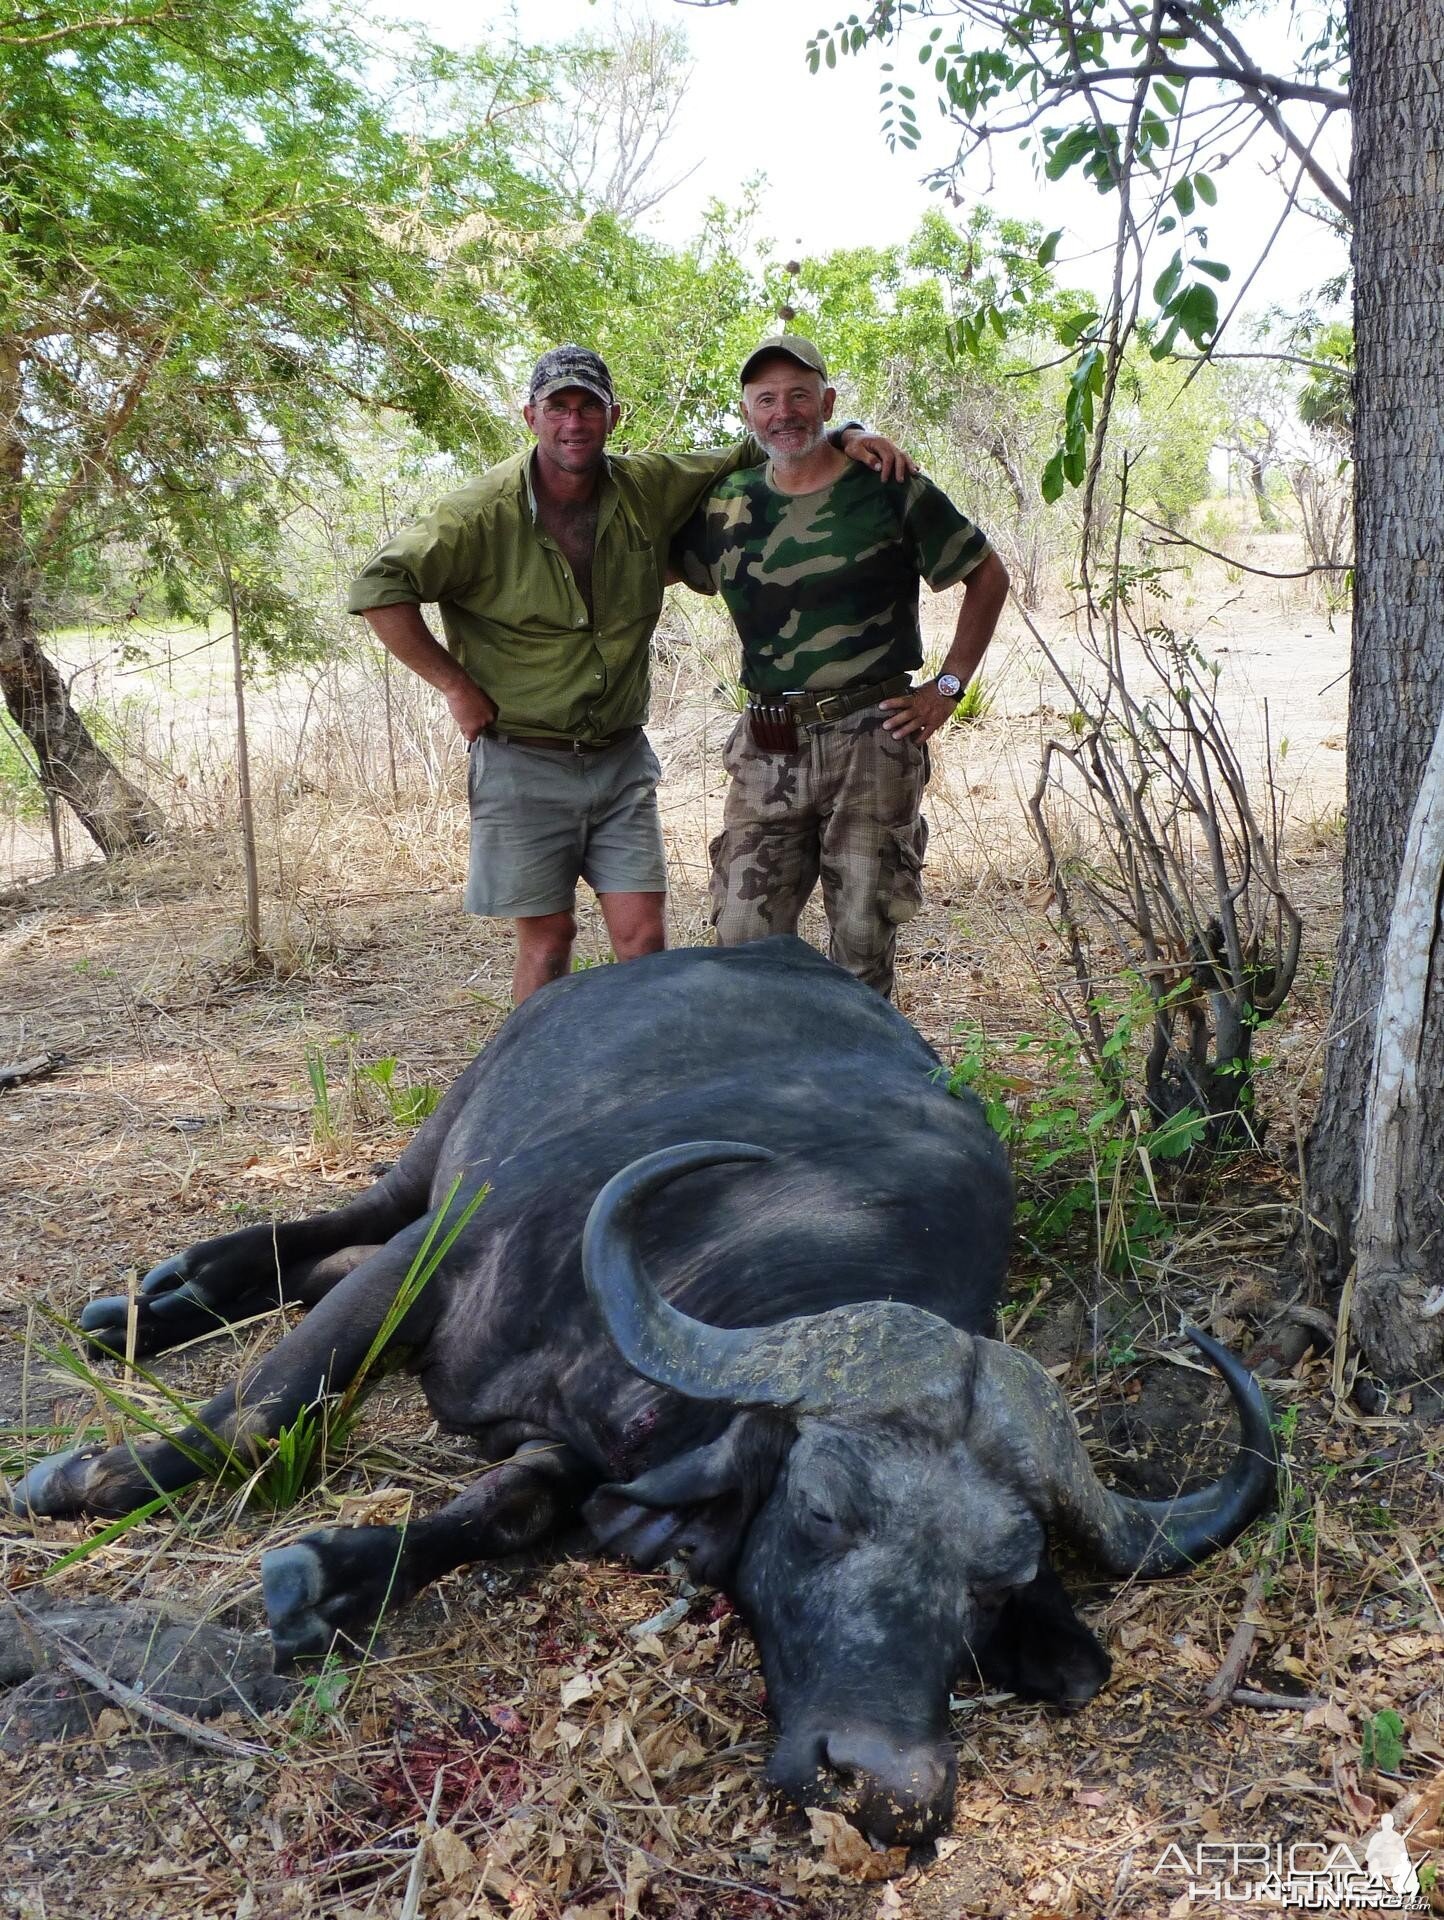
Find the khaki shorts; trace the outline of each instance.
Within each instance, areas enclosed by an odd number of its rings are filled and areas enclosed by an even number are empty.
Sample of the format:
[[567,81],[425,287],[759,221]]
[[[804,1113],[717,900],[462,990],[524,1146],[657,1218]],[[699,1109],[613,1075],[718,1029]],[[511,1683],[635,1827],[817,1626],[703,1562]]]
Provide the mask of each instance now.
[[580,754],[478,736],[469,753],[470,859],[463,906],[471,914],[509,918],[540,916],[572,909],[579,877],[597,892],[666,892],[666,870],[656,793],[661,767],[644,733],[637,736],[596,753]]

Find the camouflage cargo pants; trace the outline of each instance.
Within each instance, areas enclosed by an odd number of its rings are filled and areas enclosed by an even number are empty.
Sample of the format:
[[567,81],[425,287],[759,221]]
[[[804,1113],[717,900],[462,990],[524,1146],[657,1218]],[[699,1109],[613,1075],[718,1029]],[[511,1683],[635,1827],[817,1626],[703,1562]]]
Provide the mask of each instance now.
[[927,828],[919,810],[928,773],[927,749],[885,733],[880,709],[870,708],[803,736],[797,753],[763,752],[749,738],[745,717],[732,733],[723,755],[730,777],[722,832],[712,843],[711,911],[719,945],[728,946],[795,930],[803,907],[820,876],[833,959],[888,998],[892,993],[897,929],[918,911]]

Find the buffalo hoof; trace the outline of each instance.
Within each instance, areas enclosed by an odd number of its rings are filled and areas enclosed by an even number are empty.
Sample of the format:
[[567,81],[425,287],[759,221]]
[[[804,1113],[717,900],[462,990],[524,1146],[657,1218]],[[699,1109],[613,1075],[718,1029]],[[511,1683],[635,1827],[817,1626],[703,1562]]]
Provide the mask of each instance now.
[[[258,1263],[255,1247],[224,1249],[224,1243],[211,1243],[224,1250],[209,1253],[193,1248],[159,1263],[140,1280],[135,1299],[135,1355],[147,1357],[220,1330],[225,1325],[277,1305],[277,1284],[257,1285],[254,1277]],[[93,1299],[82,1311],[79,1323],[92,1351],[106,1358],[125,1354],[130,1303],[124,1294]]]
[[28,1470],[19,1481],[12,1484],[10,1495],[11,1510],[17,1515],[49,1518],[70,1516],[87,1511],[86,1488],[89,1464],[105,1450],[93,1447],[67,1449],[43,1458]]
[[[187,1288],[152,1302],[136,1297],[135,1357],[147,1358],[218,1328],[220,1318],[201,1304]],[[90,1352],[100,1358],[117,1359],[126,1355],[129,1302],[126,1295],[100,1297],[88,1303],[78,1318]]]
[[324,1529],[262,1556],[261,1567],[262,1588],[278,1671],[302,1657],[324,1656],[340,1633],[353,1639],[370,1634],[388,1606],[410,1597],[411,1586],[400,1578],[399,1558],[404,1537],[399,1530],[384,1527]]

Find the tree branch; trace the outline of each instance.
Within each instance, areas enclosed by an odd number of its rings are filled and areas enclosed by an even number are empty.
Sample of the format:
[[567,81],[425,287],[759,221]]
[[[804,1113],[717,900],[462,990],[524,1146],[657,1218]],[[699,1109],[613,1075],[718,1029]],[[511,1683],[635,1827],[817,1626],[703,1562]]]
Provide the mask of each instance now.
[[1166,58],[1148,67],[1089,68],[1085,75],[1060,77],[1047,80],[1043,83],[1048,90],[1060,93],[1076,90],[1081,82],[1119,81],[1135,83],[1142,79],[1186,82],[1193,79],[1213,79],[1229,81],[1250,92],[1265,91],[1279,100],[1296,100],[1322,106],[1331,111],[1347,111],[1350,104],[1349,95],[1338,90],[1305,83],[1287,81],[1275,75],[1223,61],[1204,67],[1189,67],[1170,62]]
[[0,44],[28,48],[52,45],[91,33],[116,29],[129,29],[159,25],[192,17],[192,8],[163,5],[151,13],[101,15],[34,34],[0,33]]
[[1279,571],[1256,568],[1187,536],[1178,534],[1175,530],[1153,521],[1133,507],[1125,505],[1125,512],[1131,517],[1137,519],[1161,536],[1160,544],[1189,547],[1219,560],[1228,566],[1253,575],[1281,580],[1306,578],[1321,572],[1348,572],[1352,569],[1346,565],[1319,564],[1293,571]]
[[[1311,178],[1318,189],[1346,219],[1352,219],[1352,201],[1348,192],[1312,157],[1313,140],[1306,147],[1281,116],[1267,94],[1271,79],[1253,64],[1238,39],[1215,19],[1205,19],[1190,0],[1166,0],[1168,11],[1185,26],[1196,43],[1216,54],[1219,46],[1234,59],[1244,77],[1236,83]],[[1326,114],[1336,109],[1326,103]]]
[[84,492],[96,470],[103,467],[117,438],[133,414],[155,369],[168,347],[174,329],[169,328],[152,337],[114,407],[103,422],[90,446],[79,455],[70,479],[57,497],[32,549],[32,560],[37,567],[41,565],[58,538],[71,511]]

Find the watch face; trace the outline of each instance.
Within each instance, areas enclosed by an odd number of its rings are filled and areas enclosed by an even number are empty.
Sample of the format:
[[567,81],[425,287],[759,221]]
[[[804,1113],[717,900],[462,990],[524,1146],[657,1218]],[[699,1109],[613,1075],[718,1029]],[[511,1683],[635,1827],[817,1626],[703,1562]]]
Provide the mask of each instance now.
[[961,693],[961,681],[956,675],[945,673],[937,677],[936,684],[938,692],[947,698],[956,699]]

